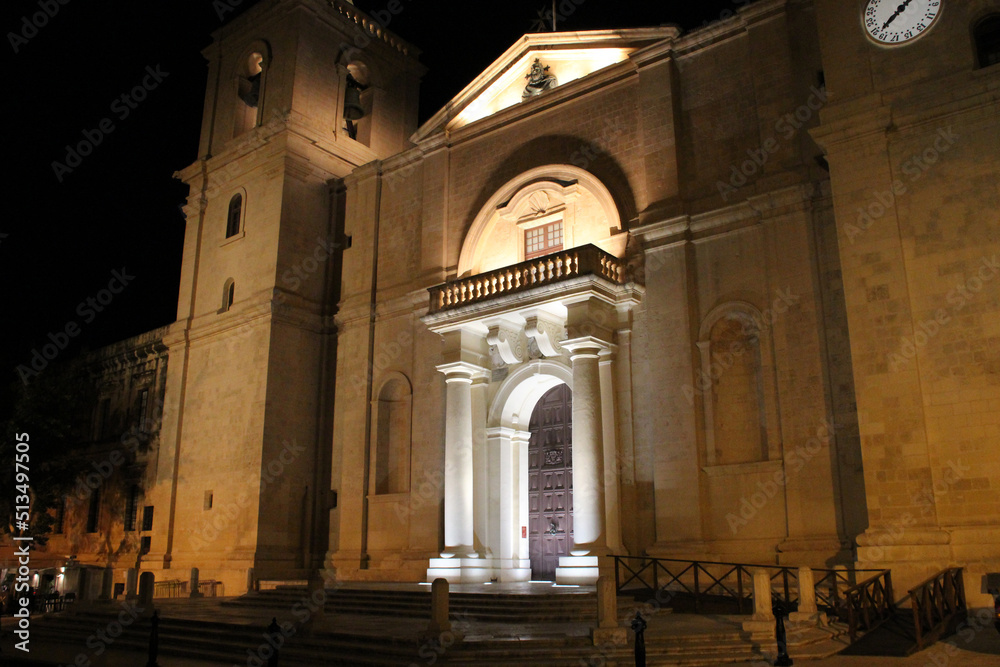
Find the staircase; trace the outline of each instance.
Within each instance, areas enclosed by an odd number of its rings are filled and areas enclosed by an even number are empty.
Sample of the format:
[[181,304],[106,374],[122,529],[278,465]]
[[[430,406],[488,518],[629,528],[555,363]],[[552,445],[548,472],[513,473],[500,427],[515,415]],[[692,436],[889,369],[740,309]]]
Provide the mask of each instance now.
[[[449,602],[453,622],[508,622],[525,623],[567,622],[593,624],[596,616],[596,593],[591,591],[548,594],[482,593],[450,593]],[[325,606],[327,614],[368,615],[429,620],[431,605],[431,594],[428,586],[426,590],[414,591],[383,589],[328,589]],[[230,607],[288,609],[308,595],[304,588],[289,586],[250,594],[226,601],[224,605]]]
[[[469,641],[454,647],[443,656],[445,664],[508,667],[513,664],[561,667],[578,667],[582,665],[633,666],[634,662],[634,647],[631,643],[625,647],[594,646],[587,636],[571,637],[536,637],[527,642],[516,637],[504,638],[498,637]],[[738,631],[688,636],[658,637],[647,635],[646,642],[647,663],[651,665],[702,667],[757,661],[763,659],[759,648],[753,645]]]
[[[632,666],[634,646],[594,646],[589,635],[596,618],[596,594],[591,589],[525,594],[506,592],[453,592],[449,595],[453,631],[464,640],[445,634],[436,643],[423,638],[430,615],[430,588],[346,587],[326,590],[325,616],[308,632],[295,610],[304,610],[310,594],[305,587],[285,586],[230,599],[160,600],[160,654],[234,665],[267,664],[268,646],[264,632],[272,617],[294,629],[281,648],[281,667],[333,665],[543,665],[577,667],[582,664]],[[651,614],[641,607],[649,625],[645,635],[648,664],[697,667],[760,661],[774,647],[757,645],[741,628],[742,617],[675,614],[666,609]],[[51,614],[35,620],[32,636],[43,643],[59,643],[94,659],[87,640],[115,623],[122,608],[117,603],[82,613]],[[844,628],[815,629],[789,639],[794,657],[822,657],[844,647],[834,639]],[[108,646],[109,650],[146,651],[151,621],[137,618]],[[620,597],[620,619],[626,627],[638,605]]]

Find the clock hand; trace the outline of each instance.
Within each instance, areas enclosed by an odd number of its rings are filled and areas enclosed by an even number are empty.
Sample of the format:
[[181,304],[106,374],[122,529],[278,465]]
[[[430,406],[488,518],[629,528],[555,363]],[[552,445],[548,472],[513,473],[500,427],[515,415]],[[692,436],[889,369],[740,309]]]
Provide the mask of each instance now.
[[906,8],[913,0],[905,0],[890,17],[882,27],[882,30],[885,30]]

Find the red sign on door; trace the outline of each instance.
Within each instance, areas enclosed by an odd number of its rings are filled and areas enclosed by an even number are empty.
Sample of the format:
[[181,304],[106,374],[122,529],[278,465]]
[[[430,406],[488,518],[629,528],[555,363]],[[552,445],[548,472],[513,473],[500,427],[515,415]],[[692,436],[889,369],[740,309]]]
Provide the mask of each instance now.
[[526,526],[522,526],[521,535],[522,533],[522,538],[526,538],[527,536],[527,528]]

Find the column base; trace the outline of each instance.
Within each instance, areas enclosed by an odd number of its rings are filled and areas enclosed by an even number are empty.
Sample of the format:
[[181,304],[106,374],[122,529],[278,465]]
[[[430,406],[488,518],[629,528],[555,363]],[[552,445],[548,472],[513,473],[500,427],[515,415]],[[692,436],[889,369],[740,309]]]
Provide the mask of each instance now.
[[591,636],[594,646],[628,646],[628,629],[621,627],[614,628],[593,628],[591,632]]
[[513,559],[481,558],[454,558],[430,558],[427,573],[427,581],[432,583],[435,578],[444,578],[451,584],[464,583],[488,583],[494,580],[498,582],[511,582],[530,581],[531,572],[530,563],[526,568],[520,565],[527,562]]
[[775,618],[759,617],[755,614],[751,619],[742,623],[742,628],[744,632],[748,633],[752,641],[773,641],[775,638]]
[[573,584],[582,585],[590,585],[595,584],[600,575],[599,556],[564,556],[559,558],[559,565],[556,570],[556,583],[569,585]]
[[788,616],[789,622],[798,623],[820,627],[824,627],[828,625],[828,618],[826,614],[818,611],[811,611],[791,612]]

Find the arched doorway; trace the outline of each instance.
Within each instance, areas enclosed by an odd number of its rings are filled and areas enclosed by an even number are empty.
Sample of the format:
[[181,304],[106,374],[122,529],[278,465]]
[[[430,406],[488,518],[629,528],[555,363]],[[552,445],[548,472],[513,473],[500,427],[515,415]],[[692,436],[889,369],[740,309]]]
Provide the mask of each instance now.
[[546,392],[538,401],[532,413],[529,425],[528,466],[529,552],[532,580],[554,580],[560,557],[568,556],[573,543],[572,520],[572,393],[567,385],[561,384]]

